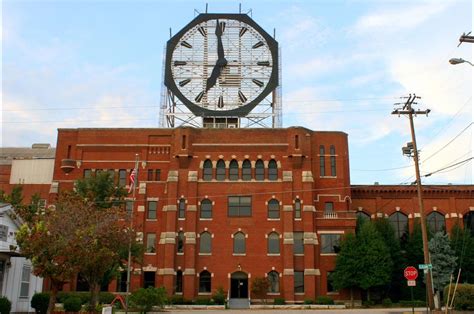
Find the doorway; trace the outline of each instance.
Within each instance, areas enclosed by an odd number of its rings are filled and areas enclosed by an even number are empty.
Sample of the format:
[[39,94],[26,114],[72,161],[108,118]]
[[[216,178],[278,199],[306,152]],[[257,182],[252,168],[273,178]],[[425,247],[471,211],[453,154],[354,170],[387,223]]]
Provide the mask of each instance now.
[[230,297],[233,298],[243,298],[247,299],[248,297],[248,277],[246,273],[242,272],[238,271],[240,272],[234,272],[231,276],[231,283],[230,287],[231,287]]

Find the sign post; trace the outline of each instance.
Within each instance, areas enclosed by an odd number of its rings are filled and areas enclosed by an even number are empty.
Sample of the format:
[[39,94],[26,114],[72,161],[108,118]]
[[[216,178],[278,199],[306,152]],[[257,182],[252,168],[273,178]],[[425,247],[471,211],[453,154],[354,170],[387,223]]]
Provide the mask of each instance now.
[[414,301],[413,290],[413,286],[416,286],[416,280],[418,276],[418,272],[416,268],[412,266],[409,266],[404,269],[404,276],[407,280],[408,287],[409,285],[410,287],[411,292],[412,308],[412,313],[414,313]]

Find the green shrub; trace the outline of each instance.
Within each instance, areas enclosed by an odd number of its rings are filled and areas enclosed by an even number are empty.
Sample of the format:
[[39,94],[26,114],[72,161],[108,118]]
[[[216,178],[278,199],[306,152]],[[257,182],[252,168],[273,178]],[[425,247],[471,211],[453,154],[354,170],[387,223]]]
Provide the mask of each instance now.
[[194,303],[197,305],[211,305],[215,304],[214,301],[209,298],[200,298],[196,299]]
[[382,300],[382,305],[385,307],[391,307],[392,305],[392,300],[390,298],[386,298]]
[[307,305],[312,304],[315,302],[311,299],[305,299],[304,302],[304,304],[309,304]]
[[32,298],[30,303],[32,308],[34,308],[36,313],[39,314],[46,314],[48,308],[50,296],[49,293],[35,293]]
[[215,303],[216,304],[220,305],[224,305],[226,298],[226,294],[223,288],[221,287],[222,286],[218,287],[214,294],[213,293],[212,298]]
[[362,306],[366,308],[368,308],[376,304],[375,303],[375,302],[371,300],[369,301],[370,300],[366,300],[362,302]]
[[9,314],[11,310],[11,302],[7,299],[9,298],[4,297],[0,297],[0,314]]
[[315,303],[321,305],[332,305],[334,304],[334,300],[331,298],[327,296],[318,296],[316,299]]
[[65,303],[66,299],[70,298],[71,297],[76,297],[80,299],[82,304],[85,304],[90,302],[90,292],[89,292],[83,291],[85,292],[58,292],[57,297],[57,302],[60,303]]
[[100,292],[99,295],[99,303],[102,304],[109,304],[114,300],[115,296],[115,295],[109,292]]
[[278,298],[280,297],[274,299],[274,305],[282,305],[286,304],[286,300],[283,298]]
[[[455,310],[459,310],[466,311],[474,310],[474,284],[458,284],[456,291],[456,295],[454,301],[454,306]],[[445,287],[444,293],[445,299],[445,304],[448,293],[449,285]],[[450,298],[451,300],[454,289],[454,283],[451,287]]]
[[167,299],[166,296],[166,291],[164,287],[157,288],[151,287],[146,288],[148,289],[141,288],[131,294],[130,300],[133,305],[145,313],[150,311],[153,306],[158,306],[161,308],[164,306]]
[[170,296],[167,300],[167,304],[174,305],[189,305],[193,303],[192,300],[185,299],[182,295],[172,295],[174,296]]
[[79,297],[73,296],[69,297],[64,301],[64,308],[66,312],[78,312],[81,310],[82,306],[82,301]]

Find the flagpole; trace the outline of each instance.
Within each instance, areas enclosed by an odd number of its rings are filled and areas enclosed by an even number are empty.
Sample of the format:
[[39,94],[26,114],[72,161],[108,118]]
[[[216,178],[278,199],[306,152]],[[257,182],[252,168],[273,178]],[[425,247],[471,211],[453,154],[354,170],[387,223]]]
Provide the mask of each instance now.
[[125,313],[128,314],[129,303],[129,299],[131,280],[131,261],[132,241],[133,219],[133,210],[135,206],[135,198],[136,184],[138,181],[138,170],[139,154],[135,154],[135,166],[131,173],[135,172],[135,176],[133,182],[130,183],[133,184],[132,199],[132,206],[130,214],[130,226],[129,233],[130,231],[129,240],[128,254],[127,269],[127,281],[125,307]]

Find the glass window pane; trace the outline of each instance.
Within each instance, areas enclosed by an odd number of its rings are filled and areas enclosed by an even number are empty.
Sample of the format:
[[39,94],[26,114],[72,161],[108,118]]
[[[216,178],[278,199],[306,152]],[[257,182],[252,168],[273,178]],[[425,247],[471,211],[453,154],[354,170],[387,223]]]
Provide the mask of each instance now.
[[393,227],[398,238],[402,238],[403,237],[407,234],[408,230],[408,217],[402,213],[400,212],[396,212],[389,216],[389,221]]
[[294,292],[297,293],[304,293],[304,272],[302,271],[294,271]]
[[179,202],[178,214],[178,218],[185,218],[185,214],[186,202],[184,199],[180,199]]
[[212,203],[210,200],[206,199],[201,202],[200,211],[200,218],[205,218],[207,219],[212,218]]
[[147,233],[146,248],[146,252],[149,253],[155,253],[156,251],[156,243],[155,245],[156,238],[156,234],[154,233]]
[[281,218],[280,217],[280,208],[279,203],[277,200],[273,199],[268,202],[268,218],[275,219]]
[[229,168],[229,179],[233,181],[235,181],[239,179],[239,171],[238,164],[236,160],[232,160],[230,163]]
[[148,206],[147,219],[156,219],[157,215],[156,217],[157,202],[155,201],[148,201]]
[[270,285],[269,283],[269,288],[268,292],[273,293],[277,293],[280,291],[279,288],[279,276],[278,272],[274,271],[272,271],[268,273],[268,278]]
[[276,161],[272,159],[272,160],[269,161],[268,168],[268,179],[273,181],[278,179],[278,172],[277,165]]
[[220,181],[224,181],[226,177],[226,174],[225,163],[223,160],[219,160],[217,163],[216,168],[216,180]]
[[321,145],[319,150],[320,158],[320,176],[325,176],[325,150],[324,146]]
[[184,233],[180,231],[178,234],[177,239],[177,252],[179,253],[183,253],[184,251]]
[[175,292],[178,293],[182,293],[183,291],[183,274],[181,270],[178,270],[176,276],[176,285]]
[[239,232],[234,235],[234,248],[233,252],[236,254],[244,254],[245,252],[245,236],[243,233]]
[[297,218],[301,218],[301,202],[298,198],[296,201],[295,199],[295,206],[294,217]]
[[199,292],[203,293],[207,293],[211,292],[211,275],[208,271],[204,271],[199,274]]
[[120,169],[119,172],[119,186],[122,187],[126,186],[127,181],[126,170],[124,169]]
[[251,180],[252,176],[251,171],[251,163],[250,161],[246,159],[243,163],[242,166],[242,180],[247,181]]
[[255,166],[255,179],[259,181],[263,181],[264,179],[264,164],[262,160],[257,160]]
[[304,233],[302,232],[293,232],[294,242],[293,248],[294,254],[304,254],[304,244],[303,239]]
[[268,253],[271,254],[278,254],[280,253],[280,249],[279,236],[277,233],[273,232],[269,234],[268,239]]
[[207,232],[205,232],[200,235],[200,248],[199,252],[202,253],[211,253],[211,234]]
[[340,234],[321,234],[321,253],[338,253],[339,249]]
[[212,171],[213,173],[212,167],[212,163],[210,160],[206,160],[204,163],[203,168],[203,180],[206,181],[211,181],[212,179]]

